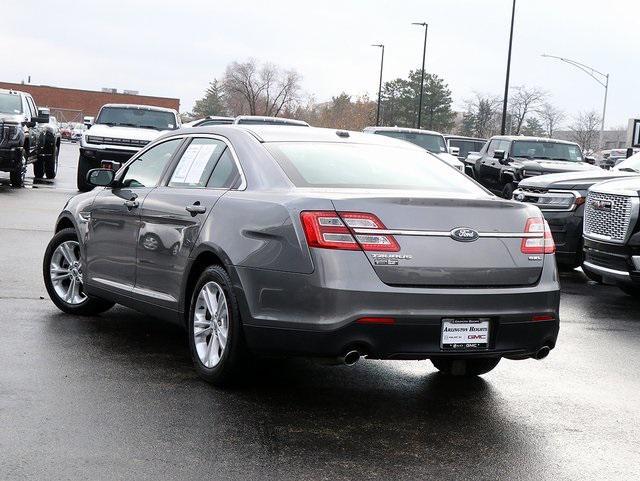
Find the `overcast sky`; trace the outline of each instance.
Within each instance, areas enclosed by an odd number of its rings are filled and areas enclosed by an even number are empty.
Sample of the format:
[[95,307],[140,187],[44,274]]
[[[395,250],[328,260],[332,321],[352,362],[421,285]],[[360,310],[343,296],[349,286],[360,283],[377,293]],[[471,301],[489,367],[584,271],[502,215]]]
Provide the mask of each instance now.
[[[461,110],[474,91],[501,95],[504,87],[511,0],[284,1],[231,1],[151,0],[60,2],[21,0],[19,17],[5,18],[0,29],[0,81],[21,81],[31,75],[32,83],[90,89],[105,87],[138,90],[143,94],[180,97],[182,111],[189,111],[213,78],[221,77],[228,62],[253,57],[301,72],[303,90],[322,102],[343,91],[356,95],[366,93],[376,98],[380,51],[368,45],[383,42],[386,46],[384,80],[404,76],[421,62],[423,31],[410,22],[428,21],[427,70],[443,77],[451,87],[455,107]],[[584,73],[560,62],[540,57],[542,52],[575,59],[611,74],[607,127],[625,125],[630,117],[640,117],[640,70],[637,40],[640,21],[640,0],[518,0],[512,66],[512,85],[538,86],[550,92],[552,102],[570,114],[593,109],[601,111],[604,89]]]

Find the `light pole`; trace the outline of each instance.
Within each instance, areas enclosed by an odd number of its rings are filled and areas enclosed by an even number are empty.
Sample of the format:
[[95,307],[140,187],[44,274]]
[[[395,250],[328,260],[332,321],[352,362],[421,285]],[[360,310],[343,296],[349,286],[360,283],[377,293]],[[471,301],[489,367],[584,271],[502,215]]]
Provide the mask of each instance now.
[[417,128],[420,129],[421,127],[421,118],[423,98],[424,79],[425,71],[426,46],[427,40],[428,24],[425,22],[418,23],[414,22],[412,25],[424,26],[425,30],[424,39],[421,75],[420,93],[419,98],[419,107],[418,111]]
[[506,123],[508,100],[510,73],[512,50],[513,35],[515,15],[516,1],[517,0],[513,0],[512,13],[509,44],[508,55],[507,67],[506,74],[502,116],[501,129],[501,134],[505,136],[506,130]]
[[370,46],[372,46],[381,48],[381,54],[380,73],[379,82],[378,101],[376,119],[376,126],[379,126],[380,113],[381,107],[381,97],[382,77],[383,73],[384,53],[384,44],[374,44]]
[[601,126],[599,138],[599,143],[600,149],[604,149],[604,136],[605,120],[607,103],[609,79],[609,73],[606,74],[586,65],[576,61],[562,57],[555,56],[546,54],[542,54],[542,57],[549,58],[553,58],[559,60],[575,67],[581,70],[591,77],[605,89],[603,110],[601,122]]

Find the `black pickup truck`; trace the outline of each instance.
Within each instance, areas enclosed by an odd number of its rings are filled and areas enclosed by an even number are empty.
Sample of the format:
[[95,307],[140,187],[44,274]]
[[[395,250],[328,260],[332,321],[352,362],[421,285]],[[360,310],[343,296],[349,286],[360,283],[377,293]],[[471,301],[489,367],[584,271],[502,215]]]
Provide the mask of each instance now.
[[475,179],[491,191],[508,199],[512,198],[513,192],[522,180],[530,177],[553,173],[580,171],[592,171],[600,168],[591,164],[595,159],[585,159],[579,146],[574,143],[545,138],[517,136],[494,136],[487,142],[479,153],[470,153],[465,162]]
[[573,268],[580,266],[583,260],[583,220],[588,189],[595,184],[610,179],[640,175],[640,154],[636,154],[622,162],[611,170],[597,169],[590,171],[553,174],[527,178],[519,183],[518,187],[513,194],[513,199],[522,202],[532,203],[540,208],[550,227],[556,246],[556,258],[560,267]]
[[24,92],[0,89],[0,171],[9,172],[12,186],[21,187],[24,183],[27,164],[32,163],[34,167],[35,178],[42,177],[45,173],[48,178],[54,178],[56,174],[60,137],[56,129],[49,125],[50,117],[47,109],[38,109],[31,95]]

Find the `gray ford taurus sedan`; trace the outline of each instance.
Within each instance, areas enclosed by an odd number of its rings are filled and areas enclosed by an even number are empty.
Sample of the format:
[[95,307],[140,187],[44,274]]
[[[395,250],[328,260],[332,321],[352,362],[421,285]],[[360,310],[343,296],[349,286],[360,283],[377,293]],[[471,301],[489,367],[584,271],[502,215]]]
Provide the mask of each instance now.
[[364,356],[377,359],[430,359],[438,370],[451,375],[478,375],[492,370],[503,356],[510,359],[543,358],[555,346],[559,323],[559,288],[553,241],[539,209],[531,205],[499,199],[464,175],[412,144],[385,137],[326,129],[264,126],[216,126],[172,131],[148,145],[119,170],[93,169],[87,179],[99,189],[72,197],[59,216],[44,258],[43,275],[51,299],[64,313],[94,315],[118,303],[186,326],[192,357],[199,375],[218,385],[232,379],[248,353],[298,355],[335,358],[350,364]]

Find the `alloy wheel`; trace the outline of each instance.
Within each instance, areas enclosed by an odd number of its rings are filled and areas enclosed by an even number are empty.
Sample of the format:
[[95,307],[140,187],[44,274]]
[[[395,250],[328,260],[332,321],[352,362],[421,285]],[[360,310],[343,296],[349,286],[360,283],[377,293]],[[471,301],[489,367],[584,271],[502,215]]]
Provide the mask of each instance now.
[[226,349],[229,328],[229,312],[227,300],[224,291],[218,283],[211,281],[203,286],[197,296],[193,319],[193,333],[196,351],[201,362],[206,368],[214,368],[220,361]]
[[80,247],[78,241],[67,241],[62,243],[54,250],[50,263],[50,271],[51,281],[55,291],[59,298],[68,304],[77,305],[85,301],[87,297],[83,289],[83,283],[82,268],[80,258]]

